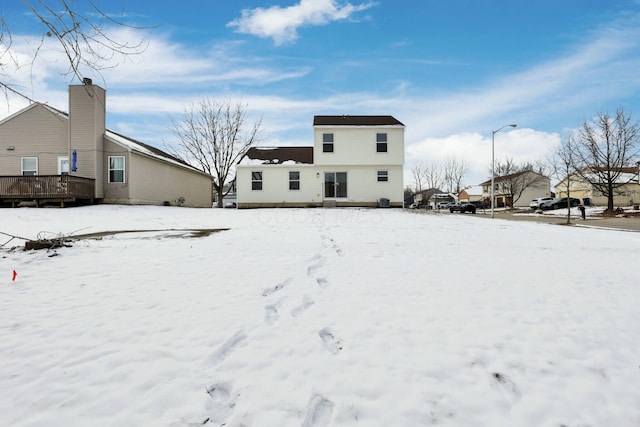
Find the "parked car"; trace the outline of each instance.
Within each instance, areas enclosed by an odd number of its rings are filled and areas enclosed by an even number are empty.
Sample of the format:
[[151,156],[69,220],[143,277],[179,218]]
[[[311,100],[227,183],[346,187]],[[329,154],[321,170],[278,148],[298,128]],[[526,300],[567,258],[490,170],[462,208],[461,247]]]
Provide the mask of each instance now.
[[[552,210],[556,209],[567,208],[567,198],[555,198],[550,201],[546,201],[540,204],[539,208],[543,210]],[[576,198],[571,198],[570,203],[571,207],[576,207],[580,205],[580,200]]]
[[538,209],[542,203],[546,202],[551,201],[554,199],[550,197],[539,197],[541,198],[536,198],[531,201],[529,205],[532,209]]
[[490,208],[490,205],[484,201],[480,200],[478,201],[471,201],[470,203],[474,205],[476,208],[477,209],[485,209]]
[[452,202],[439,202],[437,205],[437,209],[449,209],[450,206],[456,203]]
[[473,203],[467,202],[463,202],[459,204],[454,204],[449,207],[450,213],[457,212],[463,213],[468,212],[475,214],[476,212],[476,207]]

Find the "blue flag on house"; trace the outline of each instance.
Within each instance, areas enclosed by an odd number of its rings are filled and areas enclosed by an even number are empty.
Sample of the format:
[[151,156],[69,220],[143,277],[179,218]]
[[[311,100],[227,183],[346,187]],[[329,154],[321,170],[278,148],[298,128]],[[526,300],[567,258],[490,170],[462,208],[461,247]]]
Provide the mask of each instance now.
[[72,155],[72,161],[71,170],[72,172],[76,172],[77,170],[77,151],[75,150],[73,150]]

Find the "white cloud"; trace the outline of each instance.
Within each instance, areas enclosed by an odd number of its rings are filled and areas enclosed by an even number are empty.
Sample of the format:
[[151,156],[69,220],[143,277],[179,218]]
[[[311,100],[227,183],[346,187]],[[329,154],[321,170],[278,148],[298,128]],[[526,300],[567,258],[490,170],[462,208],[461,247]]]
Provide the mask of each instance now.
[[349,3],[341,4],[334,0],[300,0],[299,4],[287,7],[274,6],[267,8],[243,9],[241,18],[229,22],[227,26],[236,28],[237,32],[255,35],[264,38],[272,38],[277,46],[279,45],[296,40],[298,36],[298,28],[311,25],[315,26],[324,25],[334,21],[347,19],[356,13],[367,9],[373,6],[372,2],[355,5]]
[[[406,147],[405,178],[407,185],[412,185],[410,171],[416,164],[444,164],[445,160],[451,157],[469,164],[469,170],[465,180],[465,184],[474,185],[484,181],[490,177],[492,140],[491,135],[483,135],[479,133],[459,133],[440,138],[429,137]],[[507,129],[495,134],[495,156],[496,162],[509,158],[513,159],[518,164],[529,162],[544,161],[548,159],[550,154],[560,143],[560,134],[538,131],[526,128],[508,131]]]

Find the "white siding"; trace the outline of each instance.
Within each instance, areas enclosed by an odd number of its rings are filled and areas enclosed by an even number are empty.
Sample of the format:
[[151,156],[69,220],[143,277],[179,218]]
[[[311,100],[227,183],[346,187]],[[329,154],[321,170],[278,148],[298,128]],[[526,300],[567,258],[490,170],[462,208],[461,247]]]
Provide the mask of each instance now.
[[[404,164],[404,128],[400,127],[370,126],[338,126],[334,127],[326,126],[314,126],[314,164],[319,165],[373,165],[377,164],[400,165]],[[334,133],[334,153],[323,153],[323,133]],[[380,153],[376,151],[377,144],[376,133],[387,133],[387,153]]]
[[[240,165],[237,169],[237,202],[239,207],[294,206],[304,207],[321,205],[324,199],[324,172],[347,172],[347,197],[336,199],[339,205],[352,206],[376,206],[380,198],[387,198],[395,206],[402,206],[403,198],[403,179],[402,166],[333,166],[289,165]],[[289,171],[300,171],[300,190],[289,190]],[[262,190],[252,190],[252,180],[251,173],[255,171],[262,172]],[[388,182],[378,182],[378,171],[388,171]]]
[[[293,205],[302,206],[322,203],[322,196],[323,176],[311,165],[258,165],[254,166],[239,165],[236,172],[237,182],[237,204],[267,204],[275,206]],[[289,190],[289,171],[300,171],[300,190]],[[262,172],[262,190],[252,190],[252,171]]]

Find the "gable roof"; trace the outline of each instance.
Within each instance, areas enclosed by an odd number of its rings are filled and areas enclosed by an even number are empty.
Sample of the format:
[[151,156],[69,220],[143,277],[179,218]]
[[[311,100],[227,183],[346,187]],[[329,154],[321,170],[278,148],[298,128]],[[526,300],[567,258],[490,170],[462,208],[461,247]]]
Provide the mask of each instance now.
[[208,175],[200,169],[198,169],[181,159],[152,146],[125,136],[113,131],[106,129],[105,134],[105,138],[131,151],[149,156],[186,168]]
[[286,147],[251,147],[247,152],[244,158],[250,160],[257,161],[262,164],[282,164],[286,162],[291,162],[297,164],[313,164],[313,147],[307,147],[290,146]]
[[402,126],[406,126],[392,116],[369,116],[336,115],[332,116],[318,115],[314,117],[314,126]]
[[[205,174],[203,171],[198,169],[184,161],[176,157],[157,148],[110,130],[106,128],[104,137],[117,144],[131,151],[143,154]],[[41,106],[51,113],[65,120],[69,120],[69,114],[66,112],[53,107],[44,103],[35,102],[21,110],[0,121],[0,125],[20,115],[37,106]]]
[[466,194],[470,196],[474,195],[475,196],[479,196],[483,195],[483,190],[482,185],[477,185],[473,186],[470,186],[461,190],[460,192],[461,194],[463,190]]
[[[530,173],[538,175],[543,178],[549,179],[549,178],[543,175],[538,173],[531,170],[524,170],[526,171],[522,171],[502,176],[498,176],[494,177],[494,182],[506,181],[528,173]],[[482,186],[490,185],[491,183],[491,179],[488,180],[477,185]]]

